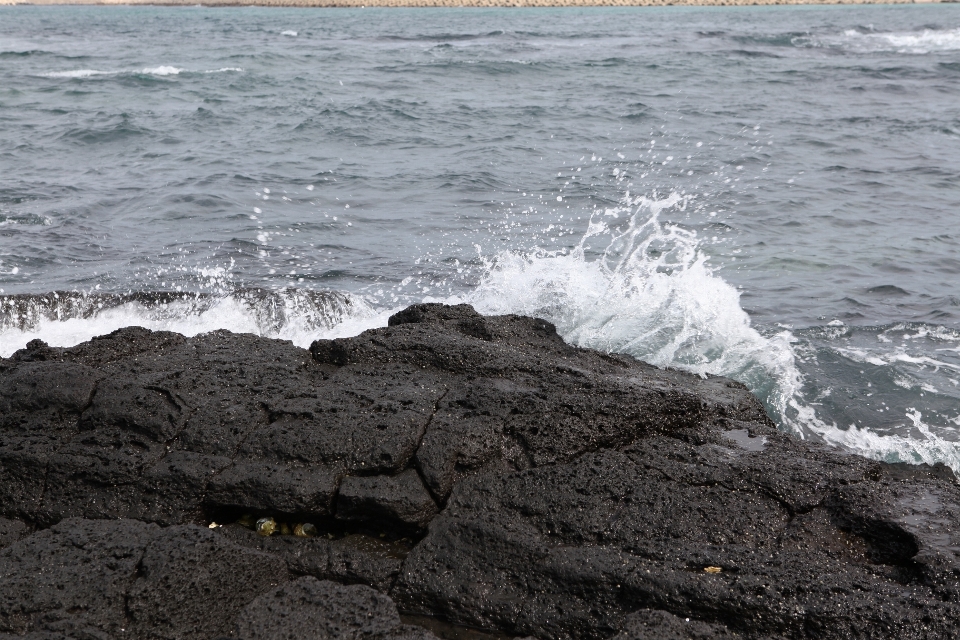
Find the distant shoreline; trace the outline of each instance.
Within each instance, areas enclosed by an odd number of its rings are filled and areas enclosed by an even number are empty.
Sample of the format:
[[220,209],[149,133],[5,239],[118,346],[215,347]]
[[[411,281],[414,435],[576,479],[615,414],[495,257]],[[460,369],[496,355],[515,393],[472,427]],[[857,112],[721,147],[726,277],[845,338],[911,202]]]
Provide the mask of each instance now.
[[211,7],[245,6],[308,7],[506,7],[553,7],[626,6],[738,6],[880,4],[925,4],[956,3],[960,0],[200,0],[59,0],[0,0],[0,5],[102,5],[206,6]]

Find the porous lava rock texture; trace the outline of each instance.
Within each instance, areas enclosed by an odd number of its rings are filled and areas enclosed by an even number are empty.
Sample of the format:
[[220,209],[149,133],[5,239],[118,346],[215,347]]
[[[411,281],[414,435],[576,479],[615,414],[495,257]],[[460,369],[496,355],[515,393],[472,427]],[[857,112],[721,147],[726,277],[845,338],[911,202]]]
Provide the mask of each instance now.
[[[287,342],[219,331],[193,337],[129,327],[68,349],[34,341],[0,365],[0,639],[351,638],[370,640],[412,638],[730,639],[960,638],[960,489],[948,468],[883,464],[780,434],[745,386],[727,379],[660,369],[627,357],[571,347],[543,320],[517,316],[482,317],[471,306],[412,306],[390,318],[389,326],[346,339],[315,341],[307,351]],[[267,538],[250,529],[253,520],[270,517],[278,532]],[[311,523],[318,536],[298,537],[294,523]]]

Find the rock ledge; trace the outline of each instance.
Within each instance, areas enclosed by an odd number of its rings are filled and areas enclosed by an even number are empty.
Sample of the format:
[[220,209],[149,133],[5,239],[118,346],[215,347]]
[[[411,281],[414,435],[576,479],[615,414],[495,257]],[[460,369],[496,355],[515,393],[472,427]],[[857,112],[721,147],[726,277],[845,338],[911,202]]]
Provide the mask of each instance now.
[[[301,637],[374,639],[532,636],[540,638],[941,638],[960,637],[960,489],[947,467],[887,465],[795,440],[777,431],[756,399],[741,384],[719,377],[703,378],[565,344],[548,321],[518,316],[481,317],[470,306],[415,305],[391,317],[389,326],[346,339],[315,341],[308,351],[280,341],[219,331],[193,338],[130,327],[65,350],[35,341],[0,364],[0,624],[0,638],[60,639]],[[260,518],[273,518],[277,532],[265,537],[251,529]]]

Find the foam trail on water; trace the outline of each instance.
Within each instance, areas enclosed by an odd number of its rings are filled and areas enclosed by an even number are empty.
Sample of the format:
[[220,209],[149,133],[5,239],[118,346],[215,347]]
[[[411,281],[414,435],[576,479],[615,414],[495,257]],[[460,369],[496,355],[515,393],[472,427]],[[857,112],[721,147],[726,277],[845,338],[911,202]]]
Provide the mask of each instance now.
[[841,32],[811,36],[798,36],[791,38],[793,45],[801,47],[827,47],[854,54],[883,53],[913,55],[925,55],[951,52],[960,50],[960,28],[938,29],[926,29],[911,31],[885,32],[873,31],[872,27],[866,30],[858,29],[847,29]]
[[818,417],[812,407],[805,405],[799,397],[789,400],[790,409],[796,417],[793,422],[804,426],[818,434],[827,443],[838,446],[868,458],[894,463],[899,462],[932,464],[943,463],[960,475],[960,443],[944,439],[932,431],[929,425],[924,422],[922,412],[912,407],[907,410],[904,417],[919,437],[908,437],[897,435],[883,435],[852,424],[846,429],[841,429],[835,424],[827,424]]

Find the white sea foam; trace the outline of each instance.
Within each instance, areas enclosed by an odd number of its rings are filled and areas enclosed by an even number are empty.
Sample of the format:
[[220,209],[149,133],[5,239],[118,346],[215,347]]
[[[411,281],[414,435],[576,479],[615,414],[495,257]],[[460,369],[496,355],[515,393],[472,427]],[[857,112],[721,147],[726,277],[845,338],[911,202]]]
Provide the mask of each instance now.
[[47,72],[36,74],[42,77],[55,78],[85,78],[103,75],[113,75],[120,72],[104,71],[89,69],[77,69],[79,70],[74,70]]
[[0,212],[0,226],[27,225],[51,226],[52,221],[49,217],[32,214],[22,215],[11,215]]
[[294,37],[298,36],[298,32],[294,30],[283,30],[285,31],[281,31],[281,35],[287,36]]
[[376,310],[361,298],[332,294],[314,294],[308,291],[282,290],[275,292],[242,292],[198,297],[188,296],[170,301],[116,300],[94,294],[51,294],[33,299],[0,298],[0,356],[7,357],[33,339],[40,339],[52,346],[72,346],[123,327],[140,326],[155,330],[172,331],[190,336],[219,329],[289,340],[304,348],[317,338],[331,338],[355,335],[369,328],[386,325],[387,318],[395,311]]
[[843,47],[865,52],[879,52],[886,51],[909,54],[925,54],[960,50],[960,28],[936,30],[930,29],[914,32],[865,33],[855,30],[848,30],[844,32],[842,37],[830,37],[822,39],[824,44]]
[[[185,73],[193,73],[188,69],[167,65],[137,69],[117,70],[106,70],[84,69],[57,71],[37,73],[39,77],[70,79],[86,78],[102,76],[137,75],[169,76],[178,75]],[[244,68],[236,67],[224,67],[224,68],[205,70],[197,73],[211,74],[237,72],[243,72]]]
[[141,73],[151,75],[164,76],[173,75],[177,75],[184,71],[184,69],[165,65],[160,66],[141,69]]
[[[676,194],[658,201],[640,197],[630,202],[630,224],[624,231],[607,224],[602,215],[594,218],[579,245],[571,252],[536,251],[531,253],[504,252],[494,258],[483,281],[466,299],[485,313],[520,313],[545,317],[555,322],[567,339],[576,344],[604,350],[639,354],[659,364],[682,363],[703,373],[713,369],[709,363],[725,356],[722,349],[710,357],[702,347],[724,333],[742,341],[745,328],[748,340],[759,338],[738,303],[737,291],[711,273],[697,249],[696,234],[676,226],[662,225],[658,218],[662,211],[682,203]],[[586,257],[585,242],[604,233],[611,238],[602,256],[592,260]],[[606,214],[623,216],[625,206]]]
[[[956,472],[960,472],[960,443],[944,439],[935,433],[928,424],[924,422],[921,411],[911,407],[905,413],[904,427],[911,427],[916,435],[912,437],[897,435],[884,435],[853,425],[844,430],[821,422],[818,429],[826,442],[870,458],[890,462],[924,463],[929,464],[944,463]],[[818,422],[815,416],[807,415],[807,419]]]
[[[660,366],[678,367],[700,374],[721,374],[743,381],[766,400],[772,410],[786,417],[789,402],[801,384],[788,331],[764,337],[754,328],[739,303],[739,292],[707,266],[695,232],[659,220],[664,210],[684,208],[686,200],[675,193],[667,198],[627,197],[621,206],[594,216],[582,241],[569,253],[538,251],[526,254],[506,252],[496,256],[478,287],[463,299],[485,313],[517,313],[542,317],[553,321],[566,340],[580,346],[615,352],[627,353]],[[607,248],[595,258],[588,257],[588,242],[599,240]]]
[[[895,462],[943,462],[960,472],[960,444],[938,436],[915,408],[909,411],[904,425],[912,427],[913,437],[882,435],[854,425],[846,429],[823,421],[803,393],[804,378],[797,366],[793,335],[787,331],[764,336],[754,328],[739,302],[739,293],[707,265],[694,232],[659,220],[663,211],[684,207],[684,200],[675,194],[665,199],[637,197],[592,219],[588,231],[577,247],[569,253],[538,251],[527,253],[504,252],[494,258],[476,290],[451,302],[467,301],[484,313],[515,313],[539,316],[553,321],[567,341],[581,346],[629,354],[660,366],[676,367],[701,374],[719,374],[742,381],[764,400],[773,417],[785,428],[804,438],[813,436],[871,458]],[[865,352],[852,354],[865,362],[921,361],[902,353],[891,353],[888,361]],[[610,239],[601,255],[591,259],[586,244],[602,235]],[[946,363],[923,359],[926,366],[951,366]],[[628,226],[610,224],[626,215]]]

